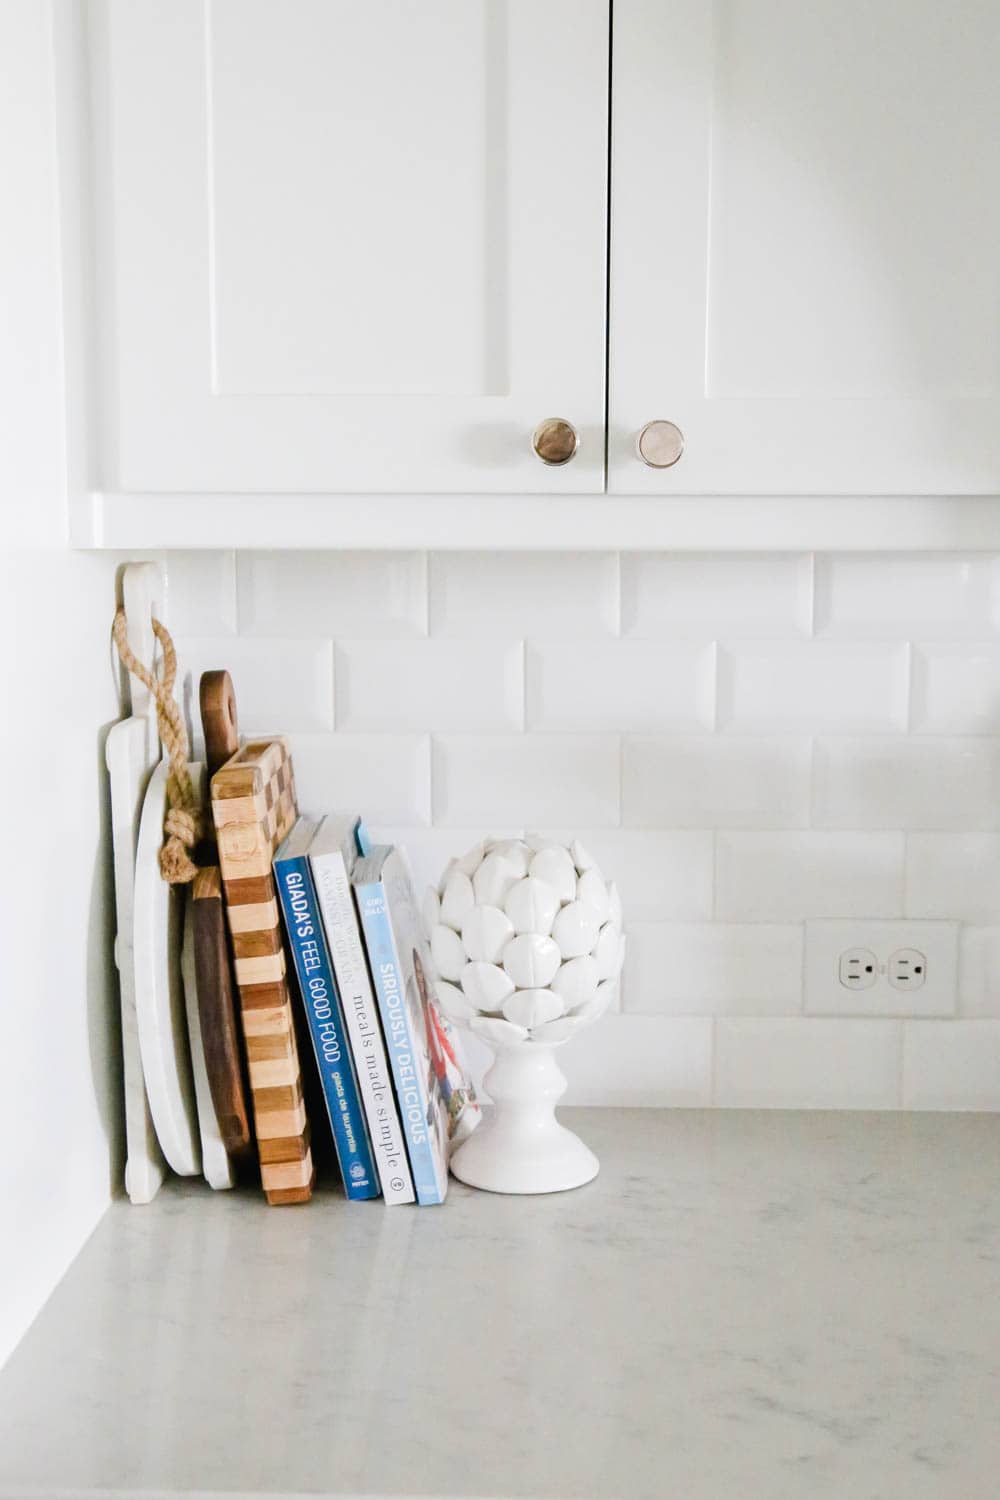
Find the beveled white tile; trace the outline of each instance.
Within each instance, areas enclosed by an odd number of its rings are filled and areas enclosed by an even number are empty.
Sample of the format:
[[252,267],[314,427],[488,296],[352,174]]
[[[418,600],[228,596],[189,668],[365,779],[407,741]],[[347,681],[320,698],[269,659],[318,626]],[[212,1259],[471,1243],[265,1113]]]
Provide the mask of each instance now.
[[760,637],[808,635],[811,629],[812,593],[812,558],[805,554],[696,554],[642,552],[621,554],[622,633],[634,636],[694,636],[702,639],[724,635]]
[[792,832],[759,833],[727,831],[717,834],[716,917],[726,921],[800,921],[811,918],[890,918],[902,915],[903,835],[898,833]]
[[166,586],[166,621],[173,636],[220,636],[236,632],[236,558],[232,551],[191,551],[167,552],[165,562]]
[[626,1013],[779,1015],[800,1013],[802,1004],[803,925],[712,923],[685,924],[628,922],[628,956],[622,1006]]
[[234,685],[240,731],[245,735],[317,731],[333,728],[333,662],[331,642],[312,640],[251,640],[243,637],[213,638],[175,637],[179,665],[178,674],[195,737],[200,742],[198,687],[202,672],[223,668],[230,672]]
[[421,552],[279,551],[239,553],[237,567],[240,633],[268,636],[309,634],[366,638],[419,636],[426,633],[426,563]]
[[337,729],[391,731],[427,730],[472,731],[519,729],[523,726],[523,651],[520,643],[504,644],[482,641],[340,641],[335,648]]
[[1000,925],[984,926],[965,926],[960,929],[959,942],[959,1012],[962,1017],[1000,1017]]
[[618,557],[609,553],[462,553],[436,552],[429,559],[431,633],[465,638],[491,636],[503,638],[542,637],[553,641],[591,639],[618,633]]
[[604,879],[617,883],[623,904],[626,928],[639,921],[693,921],[711,918],[714,892],[714,840],[710,831],[663,832],[613,829],[555,828],[544,826],[532,830],[565,844],[576,837],[597,861]]
[[886,1109],[899,1105],[900,1022],[892,1020],[778,1018],[774,1019],[718,1019],[715,1024],[715,1065],[714,1100],[717,1105],[735,1107]]
[[970,832],[950,834],[921,832],[907,834],[905,908],[907,916],[957,920],[986,925],[996,922],[1000,909],[1000,835]]
[[512,825],[534,828],[557,823],[575,826],[617,826],[620,808],[620,754],[618,737],[609,735],[549,735],[499,736],[466,735],[435,737],[433,750],[434,822],[442,826]]
[[661,827],[682,828],[803,827],[809,824],[811,740],[786,736],[779,738],[689,735],[669,738],[628,736],[623,741],[623,823],[640,828]]
[[686,730],[711,729],[714,722],[715,678],[715,650],[713,644],[677,643],[614,642],[528,643],[526,649],[527,726],[541,730]]
[[748,732],[786,730],[840,732],[905,730],[907,723],[909,678],[908,646],[902,643],[887,643],[752,641],[719,645],[719,729]]
[[1000,1020],[976,1020],[910,1021],[905,1023],[903,1062],[903,1106],[910,1109],[1000,1111]]
[[711,1102],[712,1019],[705,1017],[681,1018],[610,1013],[574,1037],[572,1044],[560,1052],[560,1063],[569,1082],[563,1102],[568,1105],[596,1105],[648,1107],[701,1107]]
[[945,734],[1000,734],[1000,645],[980,642],[914,644],[913,651],[912,727],[915,732]]
[[819,634],[870,639],[978,635],[995,628],[997,576],[994,558],[977,554],[856,554],[819,555],[816,560],[816,629]]
[[431,797],[430,741],[425,735],[292,735],[291,744],[300,811],[319,816],[331,811],[358,812],[370,826],[391,825],[395,827],[425,824],[430,821]]
[[813,823],[819,828],[983,830],[1000,827],[1000,739],[952,738],[881,738],[822,739],[816,742]]
[[461,856],[481,841],[485,832],[496,837],[519,837],[524,830],[508,827],[473,828],[465,829],[407,826],[407,823],[365,820],[373,842],[398,844],[404,848],[412,871],[416,893],[421,900],[428,885],[437,886],[451,859]]

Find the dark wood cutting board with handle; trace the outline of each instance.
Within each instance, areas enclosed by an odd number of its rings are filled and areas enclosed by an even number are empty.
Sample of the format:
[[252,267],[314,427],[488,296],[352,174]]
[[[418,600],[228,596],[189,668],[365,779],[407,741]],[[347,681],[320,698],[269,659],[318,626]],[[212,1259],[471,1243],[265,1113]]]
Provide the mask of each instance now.
[[[223,883],[217,863],[201,869],[193,885],[194,952],[202,1039],[211,1094],[223,1143],[230,1155],[240,1156],[251,1144],[252,1138],[237,1000],[224,906]],[[205,671],[200,680],[199,697],[209,779],[238,750],[239,742],[235,697],[232,681],[227,671]]]

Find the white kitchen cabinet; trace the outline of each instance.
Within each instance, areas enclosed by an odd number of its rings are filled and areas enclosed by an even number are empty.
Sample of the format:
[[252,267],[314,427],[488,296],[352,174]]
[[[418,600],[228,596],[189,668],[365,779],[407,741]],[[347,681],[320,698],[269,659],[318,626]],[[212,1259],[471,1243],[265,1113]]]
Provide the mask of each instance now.
[[[614,9],[609,488],[613,493],[652,495],[983,495],[1000,490],[1000,7],[988,0],[616,0]],[[653,420],[671,421],[683,432],[683,455],[671,467],[649,468],[636,456],[636,435]]]
[[[58,10],[70,411],[91,455],[88,487],[70,506],[74,542],[123,549],[184,546],[994,548],[1000,527],[1000,5],[985,0],[614,0],[557,0],[295,0],[66,0]],[[580,437],[572,462],[547,466],[531,449],[537,425],[564,417]],[[94,255],[93,301],[73,302],[76,242]]]
[[[88,10],[103,407],[99,489],[115,492],[564,492],[601,490],[604,483],[605,273],[609,16],[607,0],[365,0],[104,0]],[[531,449],[532,430],[551,417],[568,418],[579,434],[579,451],[566,466],[546,466]]]

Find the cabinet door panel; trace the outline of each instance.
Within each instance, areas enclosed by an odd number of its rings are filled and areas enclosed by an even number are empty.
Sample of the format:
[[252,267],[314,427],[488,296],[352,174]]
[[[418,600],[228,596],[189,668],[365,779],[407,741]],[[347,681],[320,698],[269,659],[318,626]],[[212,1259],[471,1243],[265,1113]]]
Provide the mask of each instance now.
[[[96,151],[107,263],[105,312],[110,485],[128,490],[582,491],[603,485],[604,315],[608,0],[421,0],[295,0],[110,0],[94,10],[94,91],[108,118]],[[546,416],[566,416],[581,432],[580,452],[565,469],[545,468],[530,450],[531,431]]]
[[[765,0],[617,0],[614,36],[610,487],[618,492],[711,493],[977,494],[1000,490],[1000,45],[1000,6],[989,0]],[[684,454],[672,468],[649,469],[635,456],[635,434],[653,418],[673,421],[684,431]]]

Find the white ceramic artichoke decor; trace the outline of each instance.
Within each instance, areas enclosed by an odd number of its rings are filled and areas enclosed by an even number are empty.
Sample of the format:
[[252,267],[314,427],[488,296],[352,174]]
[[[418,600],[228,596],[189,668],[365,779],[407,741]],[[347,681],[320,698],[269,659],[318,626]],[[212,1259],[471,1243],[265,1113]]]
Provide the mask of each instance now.
[[424,914],[437,973],[439,1006],[455,1023],[465,1025],[492,1045],[497,1056],[484,1081],[495,1111],[455,1153],[450,1166],[459,1180],[488,1190],[511,1193],[551,1192],[578,1186],[596,1176],[599,1161],[580,1139],[555,1120],[555,1107],[567,1084],[552,1051],[599,1017],[615,998],[625,952],[620,899],[615,884],[606,884],[592,857],[578,842],[567,847],[529,834],[525,839],[488,839],[449,864],[437,890],[428,889]]

